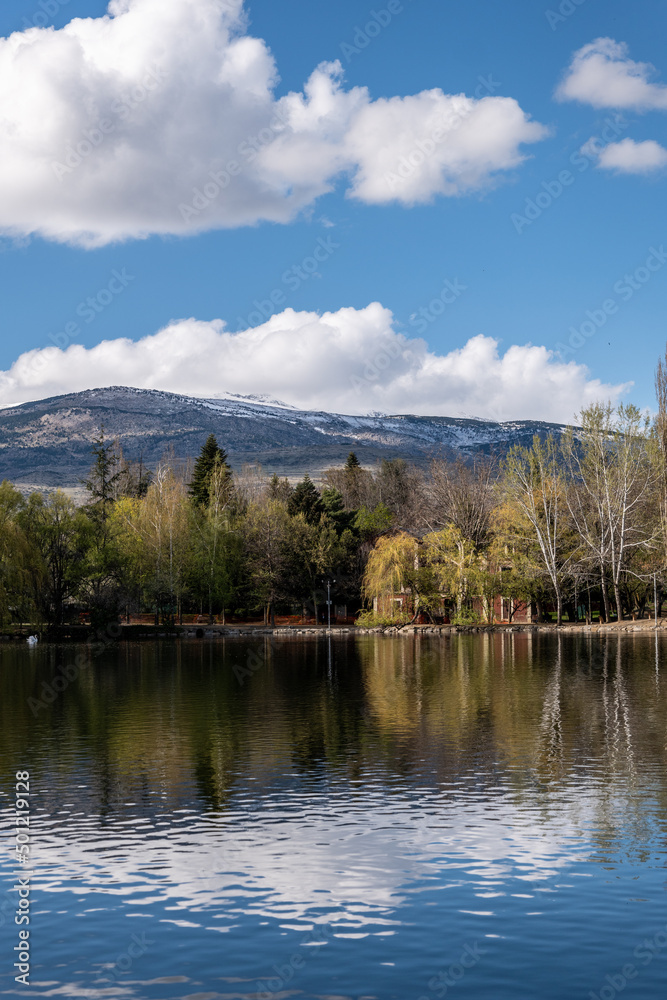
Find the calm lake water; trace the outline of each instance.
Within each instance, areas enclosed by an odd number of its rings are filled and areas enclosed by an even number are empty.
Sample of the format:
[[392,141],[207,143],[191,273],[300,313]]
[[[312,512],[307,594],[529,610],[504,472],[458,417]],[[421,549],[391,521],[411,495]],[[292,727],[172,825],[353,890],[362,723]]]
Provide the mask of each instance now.
[[[274,639],[132,643],[101,650],[47,707],[32,711],[27,700],[41,695],[85,647],[0,647],[0,782],[3,828],[0,898],[0,990],[4,995],[155,1000],[257,1000],[267,998],[519,999],[663,998],[667,973],[667,678],[667,644],[648,636],[600,637],[511,634],[426,638]],[[14,776],[18,769],[31,774],[31,987],[15,984]]]

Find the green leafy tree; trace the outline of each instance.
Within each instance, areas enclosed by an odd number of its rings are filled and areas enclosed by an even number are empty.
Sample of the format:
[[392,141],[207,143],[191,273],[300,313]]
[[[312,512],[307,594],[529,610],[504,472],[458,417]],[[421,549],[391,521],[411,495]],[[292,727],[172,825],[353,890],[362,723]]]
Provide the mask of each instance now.
[[43,586],[43,566],[38,553],[23,529],[21,517],[26,505],[21,493],[5,480],[0,485],[0,617],[3,621],[16,620],[23,622],[34,621],[37,610],[38,599]]
[[85,536],[85,516],[62,491],[58,490],[45,497],[40,493],[31,494],[20,517],[26,533],[41,555],[44,564],[45,574],[41,603],[48,620],[56,624],[63,623],[68,602],[75,596],[81,583],[84,555],[82,540]]
[[145,583],[154,605],[157,625],[160,618],[170,623],[176,614],[180,618],[184,588],[191,555],[189,515],[190,507],[183,482],[168,465],[160,464],[144,498],[138,501],[119,504],[119,515],[126,510],[129,514],[128,522],[135,530],[141,545],[141,562],[149,569]]
[[347,528],[339,534],[335,524],[326,516],[321,517],[317,524],[309,523],[302,512],[292,517],[290,531],[291,535],[289,589],[290,596],[300,600],[304,606],[311,602],[316,620],[319,606],[325,598],[324,580],[336,580],[335,590],[338,595],[348,598],[352,559],[356,544],[355,536]]
[[193,591],[199,594],[201,603],[206,602],[210,621],[214,616],[214,606],[220,607],[223,623],[228,608],[237,588],[242,545],[236,526],[239,516],[238,505],[235,498],[228,465],[216,461],[210,473],[208,485],[208,501],[206,505],[193,504],[192,521],[194,528],[193,548],[194,562]]
[[387,534],[391,531],[394,520],[394,514],[384,503],[380,502],[372,509],[362,506],[357,512],[354,519],[354,527],[362,539],[374,543],[383,535]]
[[147,528],[145,513],[145,498],[122,496],[115,504],[112,516],[112,526],[120,550],[123,554],[125,577],[124,594],[126,613],[132,605],[138,610],[142,609],[145,599],[153,593],[153,582],[156,576],[150,541],[150,532]]
[[266,497],[258,501],[253,501],[248,504],[242,529],[245,549],[245,558],[254,599],[264,610],[265,623],[275,623],[275,607],[277,602],[289,595],[289,580],[292,563],[293,521],[283,503]]

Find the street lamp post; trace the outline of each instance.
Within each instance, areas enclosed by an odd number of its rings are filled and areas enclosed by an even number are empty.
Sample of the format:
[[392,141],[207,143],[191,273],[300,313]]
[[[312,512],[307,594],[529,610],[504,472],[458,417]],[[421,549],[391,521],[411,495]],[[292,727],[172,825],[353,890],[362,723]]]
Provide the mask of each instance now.
[[327,621],[328,629],[332,628],[331,627],[331,608],[332,604],[331,595],[331,589],[332,583],[334,586],[337,580],[326,578],[327,598],[326,602],[327,608]]
[[331,625],[331,587],[331,581],[327,578],[327,612],[328,628],[330,631]]

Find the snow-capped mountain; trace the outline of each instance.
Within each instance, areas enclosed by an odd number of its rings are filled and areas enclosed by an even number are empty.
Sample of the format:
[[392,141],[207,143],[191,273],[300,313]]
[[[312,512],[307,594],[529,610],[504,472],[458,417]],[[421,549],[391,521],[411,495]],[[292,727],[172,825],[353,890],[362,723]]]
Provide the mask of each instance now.
[[400,457],[423,466],[433,459],[489,453],[501,455],[514,443],[530,444],[534,434],[562,433],[563,426],[535,421],[490,422],[477,419],[378,414],[359,416],[297,409],[279,401],[260,396],[243,397],[224,392],[209,400],[154,390],[113,387],[64,395],[0,410],[0,477],[35,486],[76,486],[89,470],[91,444],[103,424],[106,436],[119,439],[127,458],[141,458],[152,468],[170,448],[178,459],[195,458],[209,433],[214,433],[227,452],[232,466],[239,470],[246,464],[260,465],[265,472],[296,477],[307,471],[316,477],[326,468],[343,464],[349,452],[354,449],[363,465],[372,466],[382,459]]

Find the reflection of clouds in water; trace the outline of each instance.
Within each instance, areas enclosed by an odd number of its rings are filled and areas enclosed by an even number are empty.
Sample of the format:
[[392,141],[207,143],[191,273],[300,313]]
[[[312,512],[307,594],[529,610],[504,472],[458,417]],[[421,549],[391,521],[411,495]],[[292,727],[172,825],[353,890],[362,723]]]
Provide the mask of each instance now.
[[587,849],[566,806],[546,826],[537,809],[515,804],[509,795],[495,793],[483,801],[466,800],[446,801],[435,795],[389,801],[377,793],[364,795],[358,806],[344,799],[312,799],[296,812],[288,803],[269,800],[261,812],[249,817],[248,809],[221,817],[199,817],[184,810],[160,830],[147,820],[137,820],[134,833],[126,822],[101,830],[93,820],[81,827],[34,834],[36,882],[43,891],[103,892],[130,898],[134,904],[166,904],[189,915],[203,911],[223,912],[231,924],[242,912],[288,920],[325,921],[333,911],[359,927],[390,917],[412,891],[472,882],[477,889],[498,892],[513,879],[539,883],[571,864],[576,852]]

